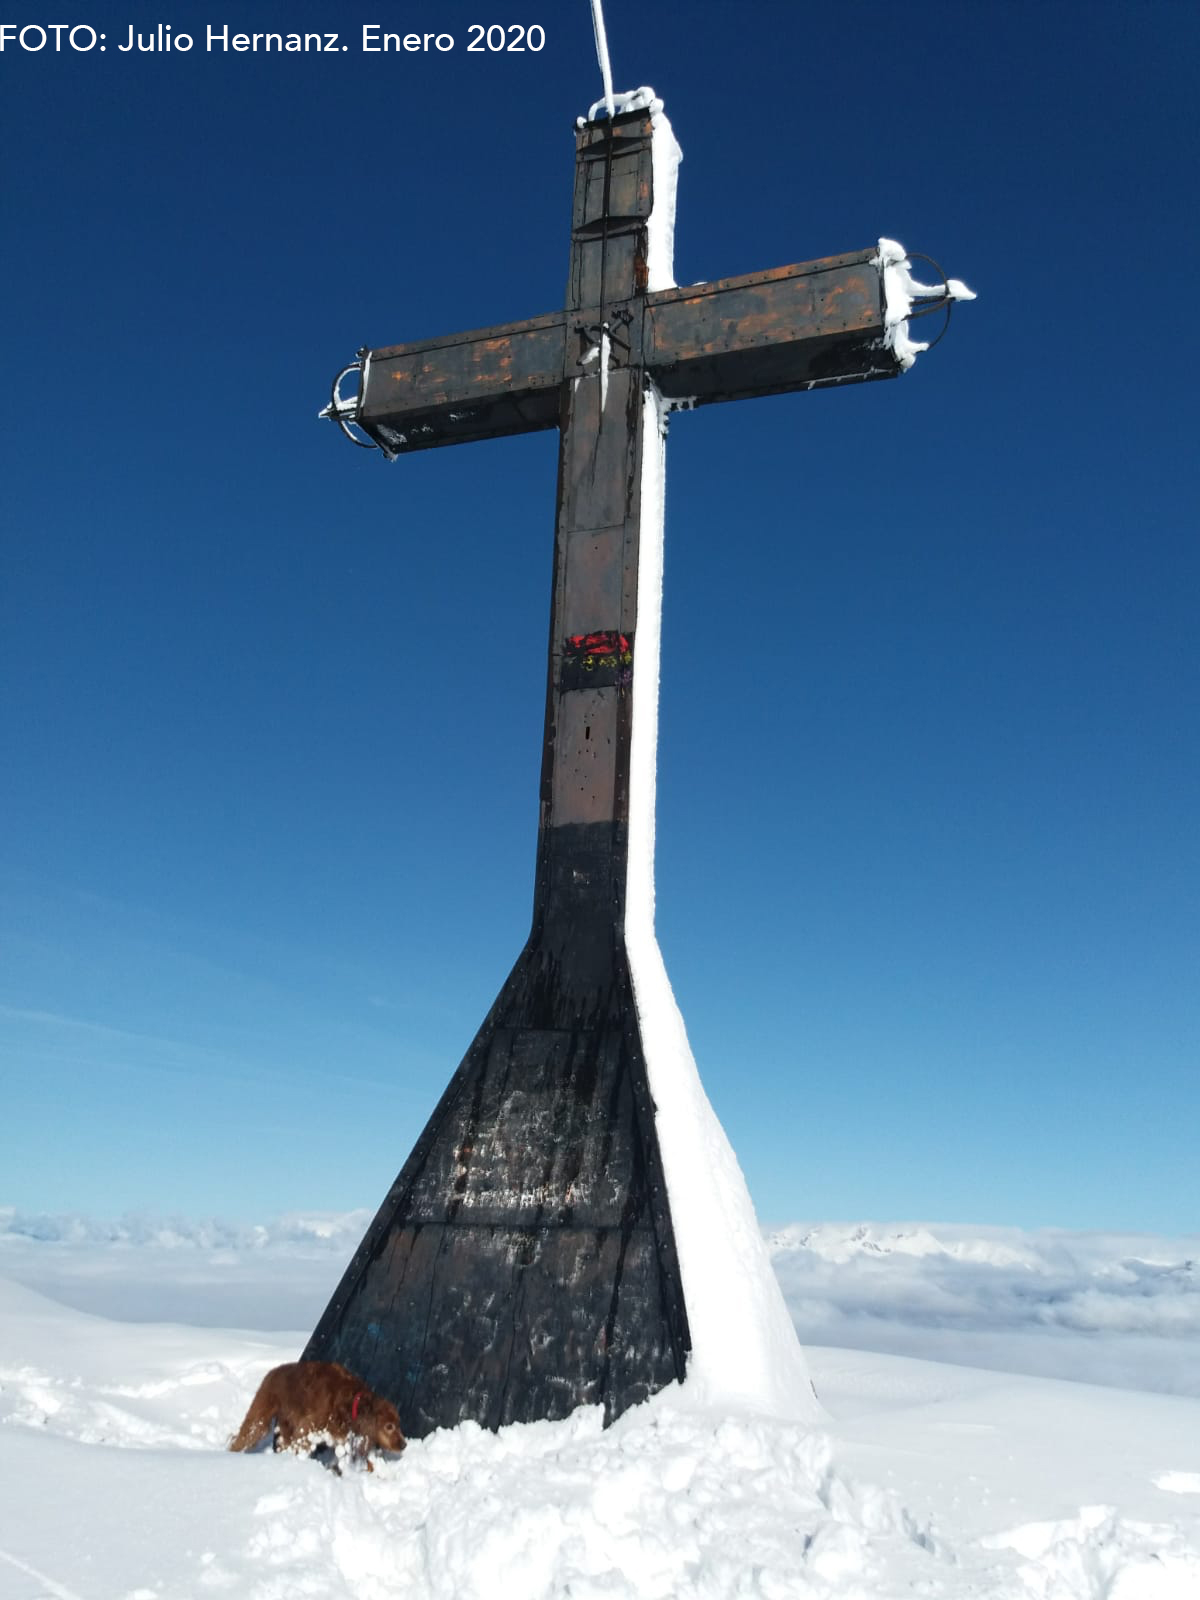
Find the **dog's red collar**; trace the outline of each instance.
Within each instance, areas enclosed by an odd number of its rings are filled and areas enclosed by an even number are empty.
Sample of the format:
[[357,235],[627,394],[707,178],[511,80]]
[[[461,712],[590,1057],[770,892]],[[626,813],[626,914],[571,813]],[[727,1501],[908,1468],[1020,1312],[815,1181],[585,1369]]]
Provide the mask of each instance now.
[[357,1420],[360,1401],[363,1393],[359,1392],[354,1395],[351,1415],[353,1420]]

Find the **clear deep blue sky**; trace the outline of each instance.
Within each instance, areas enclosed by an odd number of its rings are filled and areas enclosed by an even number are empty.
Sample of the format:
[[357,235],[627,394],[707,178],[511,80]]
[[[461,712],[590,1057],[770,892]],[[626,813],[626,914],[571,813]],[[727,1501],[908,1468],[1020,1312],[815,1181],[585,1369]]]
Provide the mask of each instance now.
[[[465,3],[174,5],[170,23],[198,36],[191,54],[119,54],[113,45],[164,16],[135,0],[88,14],[109,36],[106,54],[0,56],[5,244],[0,997],[4,1140],[0,1205],[115,1214],[131,1207],[253,1218],[293,1208],[378,1204],[525,940],[532,891],[557,447],[552,433],[418,455],[389,467],[315,421],[333,373],[357,349],[531,316],[561,305],[567,260],[575,117],[600,93],[586,0],[490,10]],[[766,1220],[872,1217],[1187,1230],[1198,1226],[1197,823],[1196,122],[1200,10],[1184,3],[756,4],[607,0],[616,85],[653,84],[683,145],[675,274],[687,283],[865,247],[883,233],[931,254],[978,291],[941,344],[898,382],[716,407],[674,420],[669,451],[659,815],[659,934],[705,1082]],[[290,56],[204,53],[205,27],[339,31],[348,53]],[[448,55],[366,55],[357,47],[363,21],[454,35]],[[544,25],[541,54],[467,54],[470,22]]]

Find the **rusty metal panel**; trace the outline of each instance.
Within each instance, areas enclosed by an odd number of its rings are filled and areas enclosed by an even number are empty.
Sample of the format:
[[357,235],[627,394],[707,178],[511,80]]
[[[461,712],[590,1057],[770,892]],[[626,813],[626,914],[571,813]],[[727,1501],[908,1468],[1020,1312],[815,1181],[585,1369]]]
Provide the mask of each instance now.
[[[631,373],[627,370],[609,372],[605,402],[601,407],[601,385],[596,378],[582,378],[575,385],[570,401],[569,424],[571,442],[564,453],[560,525],[564,530],[601,529],[626,522],[631,507],[631,408],[633,428],[640,429],[641,385],[631,381]],[[594,618],[589,625],[615,626],[621,619]]]
[[652,169],[649,142],[641,138],[635,143],[630,140],[618,141],[609,160],[605,146],[593,147],[582,169],[576,230],[601,229],[606,225],[611,230],[623,221],[647,220],[652,206]]
[[583,530],[566,533],[564,537],[568,542],[566,560],[574,579],[563,594],[556,623],[566,636],[581,634],[596,628],[614,625],[622,618],[623,574],[625,531],[622,523],[607,528]]
[[[647,281],[647,237],[645,228],[637,228],[605,236],[581,240],[573,257],[575,268],[568,289],[571,306],[586,311],[610,309],[629,293],[644,294]],[[629,284],[631,288],[618,290],[615,286]]]
[[691,397],[702,403],[857,379],[894,376],[899,369],[882,342],[885,330],[882,280],[871,250],[695,286],[658,292],[645,299],[644,356],[662,392],[672,398]]
[[357,422],[370,434],[380,434],[393,454],[557,425],[565,345],[565,319],[560,315],[476,331],[451,338],[381,348],[370,353]]
[[586,125],[577,135],[577,170],[572,229],[577,233],[584,229],[620,226],[621,221],[648,219],[652,206],[651,124],[646,112],[633,112],[615,119]]
[[594,372],[570,384],[561,452],[547,728],[543,774],[542,830],[553,831],[578,824],[623,823],[627,818],[630,704],[637,597],[627,580],[638,559],[642,414],[642,383],[638,369],[610,370],[604,389]]
[[619,691],[617,687],[569,691],[560,697],[556,727],[552,825],[598,823],[612,817],[617,754]]
[[646,225],[653,204],[651,126],[645,111],[587,125],[577,133],[577,160],[574,198],[571,261],[566,300],[569,309],[597,308],[645,291]]

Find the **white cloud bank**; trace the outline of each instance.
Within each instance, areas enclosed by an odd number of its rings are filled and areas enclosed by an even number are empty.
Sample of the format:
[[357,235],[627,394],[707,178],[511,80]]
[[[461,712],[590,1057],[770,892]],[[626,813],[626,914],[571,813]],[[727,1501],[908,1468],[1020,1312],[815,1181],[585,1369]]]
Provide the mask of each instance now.
[[[1200,1237],[1020,1230],[937,1224],[795,1224],[768,1232],[766,1242],[802,1343],[905,1355],[982,1367],[1200,1397]],[[315,1324],[370,1219],[369,1211],[293,1213],[259,1224],[137,1216],[108,1221],[76,1215],[43,1215],[0,1207],[0,1274],[77,1309],[129,1321],[162,1321],[304,1334]]]
[[948,1225],[796,1224],[768,1233],[768,1247],[802,1342],[918,1356],[990,1368],[1200,1396],[1200,1237],[1173,1239],[1152,1235],[1019,1230]]

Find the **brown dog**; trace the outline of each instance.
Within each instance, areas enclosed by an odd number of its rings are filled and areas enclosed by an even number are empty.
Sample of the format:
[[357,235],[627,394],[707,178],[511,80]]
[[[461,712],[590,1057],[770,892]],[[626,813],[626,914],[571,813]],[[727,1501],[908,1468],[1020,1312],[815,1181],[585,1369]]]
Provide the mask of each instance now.
[[309,1453],[350,1441],[352,1456],[366,1460],[367,1470],[373,1470],[369,1457],[371,1448],[399,1453],[406,1445],[395,1406],[374,1393],[359,1379],[338,1363],[296,1362],[274,1367],[263,1379],[242,1424],[228,1446],[231,1451],[250,1451],[274,1429],[274,1449]]

